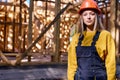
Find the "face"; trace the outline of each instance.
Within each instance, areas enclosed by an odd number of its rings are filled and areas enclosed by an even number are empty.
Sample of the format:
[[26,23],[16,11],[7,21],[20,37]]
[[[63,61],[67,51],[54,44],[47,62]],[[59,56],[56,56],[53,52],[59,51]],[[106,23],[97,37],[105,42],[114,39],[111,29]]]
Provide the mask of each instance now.
[[84,24],[86,24],[88,26],[93,26],[95,21],[96,13],[92,10],[85,10],[82,14],[82,16]]

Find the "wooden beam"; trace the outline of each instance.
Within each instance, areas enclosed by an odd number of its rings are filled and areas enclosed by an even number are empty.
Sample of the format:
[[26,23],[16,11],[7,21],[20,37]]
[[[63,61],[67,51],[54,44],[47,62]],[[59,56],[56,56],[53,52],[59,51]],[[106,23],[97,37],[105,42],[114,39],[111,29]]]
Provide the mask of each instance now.
[[116,32],[116,40],[115,38],[116,42],[116,53],[119,54],[120,54],[120,46],[119,48],[120,45],[120,41],[119,43],[120,37],[120,23],[119,25],[120,21],[120,9],[118,8],[120,8],[119,4],[120,4],[118,0],[116,2],[116,9],[115,20]]
[[110,31],[112,35],[112,36],[115,40],[115,6],[116,0],[112,0],[110,1],[111,3],[110,8],[111,6],[110,17],[110,23],[111,27],[110,25]]
[[117,26],[117,18],[118,20],[119,16],[117,16],[117,10],[119,10],[118,7],[120,5],[116,5],[118,4],[117,0],[113,0],[115,1],[111,0],[111,4],[110,7],[111,5],[110,16],[110,31],[112,35],[112,37],[113,37],[115,41],[115,43],[116,51],[115,49],[117,55],[119,52],[119,36],[120,38],[119,34],[120,36],[120,31],[118,27]]
[[[60,59],[60,19],[58,19],[54,25],[55,27],[54,35],[55,39],[54,41],[55,43],[55,52],[52,58],[53,60],[51,61],[58,62],[60,61],[59,57]],[[60,10],[60,8],[61,0],[55,0],[55,15],[57,15]]]
[[[32,28],[33,24],[32,26],[33,22],[32,23],[33,19],[33,0],[30,0],[30,4],[29,13],[30,18],[29,16],[29,20],[28,33],[28,44],[29,46],[32,42]],[[31,60],[31,56],[29,54],[28,58],[28,62],[32,61]],[[32,51],[32,50],[31,49],[31,51]]]
[[55,17],[54,20],[46,27],[45,25],[46,29],[42,31],[42,32],[36,39],[33,43],[29,45],[25,52],[22,54],[18,55],[16,63],[16,65],[19,65],[22,59],[26,57],[28,54],[28,53],[32,48],[43,36],[51,27],[60,17],[60,15],[72,4],[70,3],[69,3],[65,6],[67,7],[65,7],[61,10],[60,11]]
[[0,56],[3,62],[4,62],[9,65],[11,65],[11,63],[7,58],[2,52],[1,50],[0,52]]

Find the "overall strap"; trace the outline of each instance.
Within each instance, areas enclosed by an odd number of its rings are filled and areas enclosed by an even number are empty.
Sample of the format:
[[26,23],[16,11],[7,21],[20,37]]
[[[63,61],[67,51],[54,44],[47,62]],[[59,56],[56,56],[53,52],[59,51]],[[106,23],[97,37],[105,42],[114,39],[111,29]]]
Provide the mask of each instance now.
[[100,33],[101,32],[97,31],[93,39],[93,41],[91,45],[94,46],[95,45],[97,40],[98,40]]
[[[93,39],[93,41],[91,45],[94,46],[95,45],[97,40],[98,40],[100,33],[101,32],[97,31]],[[81,45],[83,38],[84,40],[84,35],[82,34],[80,34],[79,39],[78,45]]]
[[84,35],[82,34],[80,34],[79,39],[78,45],[82,45],[81,44],[84,37]]

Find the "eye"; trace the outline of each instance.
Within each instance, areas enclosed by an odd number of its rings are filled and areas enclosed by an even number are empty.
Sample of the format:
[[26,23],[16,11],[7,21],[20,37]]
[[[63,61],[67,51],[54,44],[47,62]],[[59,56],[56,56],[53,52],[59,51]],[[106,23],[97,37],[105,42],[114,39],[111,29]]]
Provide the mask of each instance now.
[[83,16],[86,16],[87,14],[88,13],[83,13]]
[[95,15],[95,12],[92,12],[89,14],[94,15]]

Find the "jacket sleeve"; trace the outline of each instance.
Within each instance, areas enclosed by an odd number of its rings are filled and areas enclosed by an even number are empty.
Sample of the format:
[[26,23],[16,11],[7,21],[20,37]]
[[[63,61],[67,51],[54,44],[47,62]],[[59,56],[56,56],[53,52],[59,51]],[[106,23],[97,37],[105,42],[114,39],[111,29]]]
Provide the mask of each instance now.
[[117,80],[115,79],[116,69],[116,65],[115,52],[115,46],[114,41],[110,33],[108,36],[107,34],[107,38],[106,41],[107,39],[106,43],[107,43],[106,47],[107,51],[107,55],[105,61],[107,73],[107,77],[108,79],[106,80]]
[[75,47],[75,41],[73,40],[74,38],[74,36],[69,46],[68,51],[68,62],[67,75],[68,80],[74,80],[74,76],[76,71],[77,65],[76,57],[76,53],[75,50],[76,52]]

